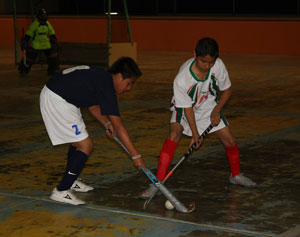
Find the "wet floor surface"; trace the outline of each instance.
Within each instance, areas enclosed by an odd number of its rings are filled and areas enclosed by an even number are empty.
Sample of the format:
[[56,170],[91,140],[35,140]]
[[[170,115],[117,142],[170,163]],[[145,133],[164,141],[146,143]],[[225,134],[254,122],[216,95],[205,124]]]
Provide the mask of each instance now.
[[[96,190],[77,195],[87,201],[87,205],[79,207],[55,203],[49,199],[49,195],[60,179],[64,169],[68,145],[62,145],[53,148],[50,143],[39,112],[39,93],[47,79],[47,68],[42,65],[34,65],[32,72],[26,77],[21,78],[17,73],[11,53],[1,50],[5,53],[0,58],[0,129],[1,133],[0,140],[0,236],[276,236],[286,232],[300,224],[300,206],[299,202],[300,172],[300,56],[220,54],[229,71],[233,86],[233,96],[223,112],[239,145],[241,156],[241,171],[258,183],[258,188],[246,188],[228,184],[229,168],[224,149],[212,133],[206,138],[202,147],[184,162],[165,184],[184,205],[194,201],[197,207],[193,213],[187,214],[172,210],[167,210],[164,206],[165,198],[160,196],[153,199],[145,211],[143,208],[144,201],[138,198],[138,194],[148,186],[149,181],[145,175],[136,171],[122,149],[115,143],[105,137],[102,127],[83,109],[83,113],[89,133],[94,141],[94,149],[81,176],[85,182],[94,186]],[[170,115],[168,108],[172,94],[172,82],[181,63],[188,59],[191,54],[187,52],[138,52],[138,61],[143,72],[142,78],[138,80],[131,92],[120,96],[120,106],[121,116],[134,142],[143,156],[148,168],[155,172],[159,152],[167,134]],[[173,165],[188,150],[189,138],[183,137],[176,151]],[[300,236],[299,228],[284,236]]]

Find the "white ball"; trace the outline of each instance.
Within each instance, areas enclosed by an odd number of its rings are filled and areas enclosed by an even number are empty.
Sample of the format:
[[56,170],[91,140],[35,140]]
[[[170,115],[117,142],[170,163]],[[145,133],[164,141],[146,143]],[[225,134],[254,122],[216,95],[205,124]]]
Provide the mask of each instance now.
[[170,210],[174,209],[174,207],[170,201],[168,199],[165,203],[165,207]]

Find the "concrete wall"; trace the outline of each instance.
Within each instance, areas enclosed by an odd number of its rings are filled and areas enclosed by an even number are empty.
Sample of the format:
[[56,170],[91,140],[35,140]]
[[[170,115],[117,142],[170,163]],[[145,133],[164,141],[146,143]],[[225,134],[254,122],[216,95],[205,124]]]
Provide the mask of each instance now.
[[[222,52],[258,53],[259,54],[300,54],[300,18],[283,18],[279,19],[261,18],[207,18],[177,18],[131,17],[130,24],[133,39],[137,44],[137,50],[145,50],[188,51],[193,50],[197,40],[204,36],[209,36],[215,38],[219,43]],[[60,41],[81,42],[106,42],[107,36],[107,20],[104,18],[79,18],[51,17],[50,15],[49,19],[53,26]],[[12,46],[14,43],[14,28],[13,17],[0,17],[1,34],[5,34],[0,39],[0,45],[8,45]],[[121,19],[114,19],[112,22],[112,31],[111,38],[112,42],[124,42],[128,41],[127,29],[125,20]],[[17,21],[18,29],[18,38],[21,38],[22,26],[26,30],[31,22],[31,16],[26,17],[19,17]]]

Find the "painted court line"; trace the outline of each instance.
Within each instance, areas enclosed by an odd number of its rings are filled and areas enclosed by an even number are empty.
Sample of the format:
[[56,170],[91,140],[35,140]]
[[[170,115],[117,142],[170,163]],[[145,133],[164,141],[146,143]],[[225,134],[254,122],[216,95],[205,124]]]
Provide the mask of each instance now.
[[1,209],[2,212],[6,210],[13,209],[27,204],[35,202],[37,200],[32,200],[24,202],[23,202],[13,206],[11,206],[4,208]]
[[[258,236],[266,236],[271,237],[276,236],[278,235],[262,233],[253,231],[237,229],[228,227],[216,226],[215,225],[203,224],[187,221],[176,219],[166,217],[162,217],[151,215],[144,214],[135,212],[125,211],[95,206],[82,205],[81,208],[84,208],[94,210],[107,212],[112,213],[128,215],[132,216],[145,218],[157,220],[169,221],[169,222],[185,224],[189,225],[202,227],[214,230],[221,231],[238,233],[255,235]],[[3,209],[2,210],[2,211],[8,209],[13,208],[35,201],[42,201],[54,203],[61,205],[59,203],[46,198],[42,198],[23,195],[13,194],[4,193],[0,192],[0,195],[15,197],[23,198],[32,199],[32,201],[28,201],[20,204],[16,206]]]
[[120,214],[130,215],[133,216],[146,218],[151,219],[162,220],[171,222],[184,224],[202,227],[220,231],[231,232],[239,233],[250,234],[258,236],[267,236],[272,237],[277,235],[261,233],[259,232],[244,230],[227,227],[217,226],[213,225],[203,224],[187,221],[176,219],[165,217],[161,217],[157,216],[149,215],[133,212],[124,211],[111,209],[108,208],[98,207],[84,206],[85,208],[90,209],[108,212]]

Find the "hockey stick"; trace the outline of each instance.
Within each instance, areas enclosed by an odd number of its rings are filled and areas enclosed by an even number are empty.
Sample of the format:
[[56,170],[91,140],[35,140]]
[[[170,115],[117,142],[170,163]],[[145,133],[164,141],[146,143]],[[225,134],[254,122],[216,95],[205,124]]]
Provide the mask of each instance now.
[[[172,175],[179,165],[195,151],[196,145],[196,143],[194,143],[189,149],[187,153],[184,154],[178,162],[172,169],[172,170],[167,174],[162,182],[162,184],[164,184],[168,178]],[[214,126],[211,123],[206,129],[200,136],[198,141],[200,142],[200,139],[202,139],[208,135],[208,134]],[[148,205],[153,198],[156,194],[158,190],[157,190],[145,201],[144,206],[143,208],[146,209]]]
[[[170,191],[156,178],[156,177],[150,170],[146,168],[142,168],[142,170],[145,174],[150,180],[160,191],[172,204],[176,209],[177,210],[184,213],[189,213],[195,210],[195,203],[190,203],[187,209]],[[115,136],[113,136],[113,139],[123,148],[126,153],[130,156],[130,154],[127,149],[121,141]]]
[[190,213],[195,210],[195,204],[196,203],[192,202],[188,205],[188,208],[183,205],[168,189],[164,186],[162,182],[159,181],[156,177],[150,170],[146,168],[147,169],[142,168],[143,171],[150,180],[158,189],[172,204],[176,209],[177,210],[184,213]]
[[[27,56],[26,47],[25,49],[24,45],[22,45],[23,55],[23,63],[26,68],[27,66]],[[24,36],[25,38],[24,33],[24,28],[22,28],[22,41],[24,41]]]

